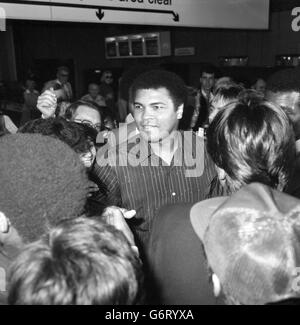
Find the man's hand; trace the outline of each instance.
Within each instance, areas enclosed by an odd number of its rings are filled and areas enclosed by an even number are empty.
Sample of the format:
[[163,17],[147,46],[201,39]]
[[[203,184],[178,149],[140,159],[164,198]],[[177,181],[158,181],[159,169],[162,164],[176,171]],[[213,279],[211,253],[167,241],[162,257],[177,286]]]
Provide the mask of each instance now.
[[42,114],[42,117],[46,119],[47,118],[54,117],[57,106],[57,98],[53,90],[53,88],[49,89],[51,90],[47,90],[38,97],[37,108]]
[[108,224],[112,225],[113,226],[117,229],[123,232],[123,233],[126,237],[131,245],[135,247],[135,243],[133,234],[128,225],[125,219],[131,219],[136,215],[136,211],[134,210],[128,211],[128,210],[117,207],[112,206],[107,208],[106,208],[103,214],[102,215]]

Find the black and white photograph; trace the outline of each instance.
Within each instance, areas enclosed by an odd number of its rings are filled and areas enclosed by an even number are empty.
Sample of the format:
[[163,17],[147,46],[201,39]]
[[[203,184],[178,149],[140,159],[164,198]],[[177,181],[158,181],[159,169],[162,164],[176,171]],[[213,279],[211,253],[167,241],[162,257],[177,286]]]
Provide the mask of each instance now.
[[122,320],[132,323],[145,320],[201,320],[200,306],[249,305],[300,305],[300,0],[0,0],[0,305],[90,305],[105,306],[97,316],[99,321]]

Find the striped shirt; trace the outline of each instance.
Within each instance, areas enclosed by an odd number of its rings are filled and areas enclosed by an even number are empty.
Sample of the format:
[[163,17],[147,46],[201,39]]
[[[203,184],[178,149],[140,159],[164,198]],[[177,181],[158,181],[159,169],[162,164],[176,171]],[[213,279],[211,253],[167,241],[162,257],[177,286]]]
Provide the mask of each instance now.
[[[101,148],[97,156],[97,162],[94,169],[94,176],[104,183],[107,194],[106,199],[110,205],[120,206],[129,210],[133,209],[137,212],[136,217],[136,221],[132,227],[141,245],[147,245],[149,234],[153,220],[158,214],[159,209],[164,205],[180,203],[195,203],[209,197],[212,181],[216,176],[215,168],[206,151],[204,141],[193,133],[194,132],[180,132],[180,143],[177,150],[174,155],[171,165],[166,165],[162,159],[154,154],[149,144],[139,135],[116,147],[108,146]],[[104,198],[98,197],[98,201]]]

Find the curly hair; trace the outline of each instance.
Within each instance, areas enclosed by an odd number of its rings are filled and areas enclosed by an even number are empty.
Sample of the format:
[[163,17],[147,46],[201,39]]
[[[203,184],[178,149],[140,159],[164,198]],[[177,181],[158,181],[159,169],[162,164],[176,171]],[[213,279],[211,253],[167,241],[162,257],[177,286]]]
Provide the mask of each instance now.
[[0,184],[0,209],[10,220],[14,227],[25,242],[31,242],[38,239],[52,226],[65,219],[73,218],[82,214],[88,193],[88,180],[86,171],[77,154],[66,144],[56,139],[38,134],[17,134],[15,135],[7,135],[0,138]]
[[134,81],[130,89],[130,99],[134,99],[136,95],[137,91],[144,89],[153,89],[166,88],[170,94],[171,97],[176,108],[185,103],[187,98],[187,89],[183,80],[179,76],[174,73],[168,71],[162,70],[152,70],[139,75]]
[[23,133],[40,134],[53,137],[58,139],[70,146],[76,153],[82,154],[88,152],[93,145],[96,141],[97,131],[87,125],[68,121],[61,117],[55,117],[57,118],[41,119],[33,120],[28,122],[18,130],[18,133]]

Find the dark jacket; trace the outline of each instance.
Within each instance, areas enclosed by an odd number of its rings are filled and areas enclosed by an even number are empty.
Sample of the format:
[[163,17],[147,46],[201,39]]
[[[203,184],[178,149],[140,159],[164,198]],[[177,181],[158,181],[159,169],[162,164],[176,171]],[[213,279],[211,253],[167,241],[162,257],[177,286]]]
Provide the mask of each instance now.
[[[194,132],[198,132],[199,128],[203,128],[208,122],[209,112],[209,105],[207,101],[201,92],[200,91],[200,96],[189,96],[189,97],[184,107],[183,115],[179,125],[179,129],[184,130],[190,130],[191,125],[193,116],[197,106],[199,103],[199,113],[198,118],[195,125],[192,129]],[[198,99],[201,102],[197,103]]]
[[213,288],[211,283],[206,260],[201,242],[193,230],[190,220],[190,211],[193,205],[189,204],[180,204],[182,205],[165,206],[160,212],[153,225],[150,241],[148,256],[151,273],[152,287],[153,288],[152,297],[153,303],[157,304],[172,305],[212,305],[219,304],[213,293]]

